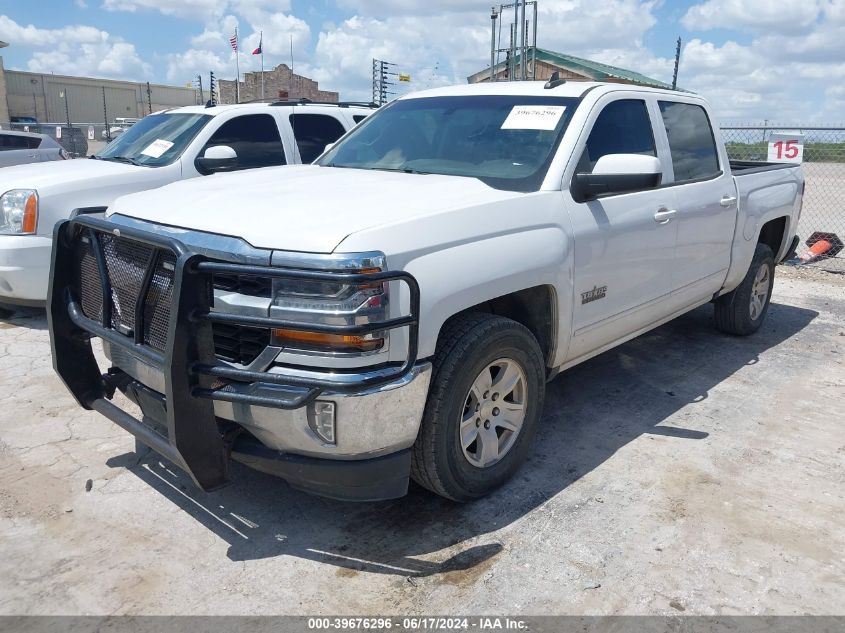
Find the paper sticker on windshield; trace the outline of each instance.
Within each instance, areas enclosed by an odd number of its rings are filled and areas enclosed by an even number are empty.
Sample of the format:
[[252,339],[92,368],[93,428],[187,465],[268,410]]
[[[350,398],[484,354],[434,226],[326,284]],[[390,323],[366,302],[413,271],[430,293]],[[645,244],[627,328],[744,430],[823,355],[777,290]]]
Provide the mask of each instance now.
[[175,144],[167,140],[157,139],[140,152],[142,153],[140,154],[154,158],[158,158]]
[[518,105],[513,107],[510,113],[501,126],[501,129],[547,130],[554,130],[565,111],[566,107],[558,105]]

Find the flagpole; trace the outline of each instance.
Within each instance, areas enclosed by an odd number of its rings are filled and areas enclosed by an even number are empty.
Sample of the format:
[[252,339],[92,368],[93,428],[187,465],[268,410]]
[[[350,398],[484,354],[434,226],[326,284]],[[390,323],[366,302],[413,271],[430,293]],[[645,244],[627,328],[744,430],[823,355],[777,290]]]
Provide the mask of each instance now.
[[263,29],[260,33],[260,40],[261,62],[261,97],[263,102],[265,97],[264,80],[264,64],[263,41]]
[[235,48],[236,58],[236,103],[239,103],[239,79],[240,75],[239,70],[239,56],[238,33],[238,28],[236,25],[235,30],[235,36],[236,44]]

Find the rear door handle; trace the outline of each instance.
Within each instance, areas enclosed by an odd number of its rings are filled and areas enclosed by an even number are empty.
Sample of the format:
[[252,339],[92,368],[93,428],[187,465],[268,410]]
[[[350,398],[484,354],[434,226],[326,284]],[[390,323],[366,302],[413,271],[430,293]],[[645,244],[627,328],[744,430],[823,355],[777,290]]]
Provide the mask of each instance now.
[[720,203],[721,207],[729,207],[735,204],[737,200],[736,196],[725,195],[721,198]]
[[662,208],[654,214],[654,221],[660,224],[664,224],[668,223],[671,219],[677,212],[677,210],[671,209]]

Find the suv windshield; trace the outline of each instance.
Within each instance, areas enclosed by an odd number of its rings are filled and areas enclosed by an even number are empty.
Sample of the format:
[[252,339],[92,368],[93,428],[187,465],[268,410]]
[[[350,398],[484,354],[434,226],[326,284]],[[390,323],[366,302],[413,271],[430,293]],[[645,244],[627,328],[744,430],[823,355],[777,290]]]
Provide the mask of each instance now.
[[366,119],[345,138],[327,152],[316,164],[325,166],[476,177],[493,188],[517,191],[534,191],[539,189],[561,137],[579,101],[574,98],[508,95],[465,96],[414,98],[395,101]]
[[96,155],[98,159],[126,162],[146,166],[156,167],[165,165],[174,161],[212,117],[204,114],[171,113],[173,114],[151,114],[130,127]]

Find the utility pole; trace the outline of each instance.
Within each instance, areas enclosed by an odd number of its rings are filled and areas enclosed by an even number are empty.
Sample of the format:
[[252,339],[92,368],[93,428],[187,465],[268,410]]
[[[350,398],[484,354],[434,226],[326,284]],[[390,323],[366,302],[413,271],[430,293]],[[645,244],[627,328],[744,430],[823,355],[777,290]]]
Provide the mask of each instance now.
[[201,105],[205,103],[203,90],[202,83],[202,79],[200,74],[198,74],[196,78],[198,86],[200,99],[200,103]]
[[60,97],[64,98],[65,105],[67,126],[71,139],[71,152],[75,157],[76,153],[76,146],[75,135],[74,135],[69,114],[68,94],[66,89],[60,92]]
[[150,83],[148,82],[147,81],[146,86],[148,102],[148,114],[152,114],[151,92]]
[[106,138],[108,142],[111,142],[110,126],[108,121],[106,100],[105,87],[102,87],[103,106],[104,124],[105,124]]
[[677,41],[676,51],[674,65],[674,69],[672,85],[673,90],[677,89],[677,79],[678,75],[679,63],[681,51],[681,38],[679,37]]
[[496,7],[491,7],[491,41],[490,64],[490,82],[496,82],[495,65],[496,32],[496,26],[498,14]]
[[[504,77],[509,81],[518,80],[536,79],[537,0],[515,0],[512,2],[492,7],[490,15],[491,21],[491,62],[490,81],[497,81],[496,72],[500,55],[504,53]],[[502,40],[502,26],[507,26],[508,44],[504,46]],[[508,25],[506,16],[509,9],[513,9],[513,20]],[[526,17],[530,8],[532,12],[532,17]]]

